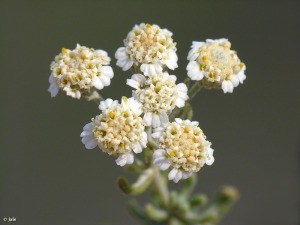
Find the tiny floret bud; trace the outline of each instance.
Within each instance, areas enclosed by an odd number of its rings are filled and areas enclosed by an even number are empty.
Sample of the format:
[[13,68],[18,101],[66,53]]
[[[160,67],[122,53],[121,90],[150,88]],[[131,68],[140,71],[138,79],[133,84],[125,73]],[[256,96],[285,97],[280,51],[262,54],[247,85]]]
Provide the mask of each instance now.
[[172,37],[172,33],[166,29],[162,29],[157,25],[153,25],[143,23],[139,25],[135,25],[133,29],[129,33],[124,41],[125,47],[121,47],[116,51],[115,56],[117,60],[117,65],[125,71],[131,68],[137,72],[143,72],[145,75],[161,73],[164,69],[164,67],[168,67],[169,69],[173,70],[178,67],[177,62],[176,45],[173,41]]
[[97,97],[95,91],[96,89],[100,90],[104,88],[104,86],[109,86],[114,75],[112,69],[109,65],[110,59],[105,51],[101,50],[95,50],[91,48],[84,47],[77,44],[77,46],[73,51],[62,47],[61,53],[55,57],[55,60],[51,64],[51,70],[52,72],[49,78],[50,86],[48,90],[53,98],[57,95],[59,88],[66,92],[67,95],[78,99],[82,96],[88,99],[92,99]]
[[187,67],[188,75],[192,80],[196,80],[200,82],[202,86],[208,89],[215,88],[222,88],[224,93],[232,93],[235,86],[236,87],[246,79],[245,71],[246,67],[239,59],[236,52],[230,49],[231,43],[226,39],[221,39],[215,40],[207,39],[206,42],[193,42],[191,49],[188,55],[188,60],[190,61]]
[[87,149],[93,149],[98,145],[101,150],[109,154],[118,156],[116,163],[121,166],[128,164],[132,164],[134,160],[133,152],[138,153],[142,152],[142,149],[146,147],[147,141],[147,135],[145,131],[145,126],[143,120],[140,116],[142,113],[141,104],[132,98],[123,97],[121,103],[108,99],[100,103],[99,108],[103,112],[99,115],[92,119],[92,122],[85,125],[81,134],[82,142]]
[[172,168],[168,175],[169,180],[172,180],[177,183],[181,179],[186,179],[191,176],[193,172],[198,172],[205,164],[210,165],[214,162],[213,149],[210,148],[211,144],[198,126],[198,122],[192,122],[188,120],[182,120],[176,117],[175,122],[169,123],[164,127],[155,128],[152,137],[157,139],[159,144],[159,149],[156,150],[153,155],[153,163],[158,166],[162,170],[166,170],[171,166]]
[[176,85],[176,81],[177,79],[175,75],[170,75],[166,72],[158,74],[145,76],[138,74],[134,74],[131,79],[127,79],[127,84],[132,87],[137,89],[133,91],[133,95],[136,100],[142,104],[142,108],[144,113],[144,120],[146,126],[151,126],[155,128],[167,124],[169,120],[168,116],[176,106],[180,108],[184,106],[185,102],[188,98],[186,85],[182,83]]

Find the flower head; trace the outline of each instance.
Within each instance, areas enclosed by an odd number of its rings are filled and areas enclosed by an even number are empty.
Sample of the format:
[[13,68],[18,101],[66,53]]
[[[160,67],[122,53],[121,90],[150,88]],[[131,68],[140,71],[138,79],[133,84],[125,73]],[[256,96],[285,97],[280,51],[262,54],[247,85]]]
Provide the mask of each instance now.
[[123,97],[120,104],[116,101],[109,99],[101,102],[99,107],[102,111],[102,114],[92,119],[92,122],[85,125],[81,134],[82,142],[87,149],[93,149],[98,145],[100,149],[110,155],[114,155],[118,156],[116,163],[121,166],[133,163],[134,159],[132,152],[139,153],[146,147],[147,141],[147,137],[143,120],[140,116],[142,112],[141,108],[141,104],[132,98]]
[[169,122],[168,116],[176,106],[180,108],[184,106],[185,102],[188,98],[186,85],[182,83],[176,85],[176,79],[177,79],[175,75],[170,75],[166,72],[154,75],[150,75],[146,77],[140,74],[134,74],[131,79],[127,79],[127,84],[132,87],[136,89],[133,93],[134,98],[142,104],[142,108],[144,113],[144,119],[146,126],[158,127],[164,125]]
[[125,71],[132,67],[136,71],[142,71],[145,75],[161,73],[164,69],[164,67],[168,67],[169,69],[173,70],[178,67],[177,62],[178,59],[176,53],[176,43],[174,43],[172,37],[172,33],[166,29],[161,29],[158,25],[154,25],[146,24],[142,23],[142,24],[134,26],[133,30],[129,32],[124,42],[125,47],[121,47],[116,51],[115,56],[117,60],[117,65]]
[[226,92],[232,93],[234,88],[244,81],[246,79],[245,72],[246,67],[239,59],[236,52],[230,49],[231,43],[226,39],[221,39],[215,40],[207,39],[206,42],[193,42],[191,49],[188,55],[188,60],[190,61],[187,67],[188,72],[188,76],[193,80],[197,80],[201,82],[202,86],[209,89],[212,88],[222,88],[225,94]]
[[170,171],[168,176],[169,180],[173,180],[177,183],[181,179],[185,179],[191,176],[193,172],[198,172],[205,164],[210,165],[214,162],[213,151],[210,147],[211,143],[207,141],[205,136],[202,131],[198,126],[198,122],[192,122],[188,120],[183,120],[176,118],[175,122],[169,123],[164,127],[160,127],[155,129],[152,135],[153,137],[158,139],[160,149],[156,150],[153,155],[153,163],[157,165],[162,170],[167,170],[170,166],[174,169]]
[[52,97],[56,97],[59,89],[65,90],[66,94],[74,98],[80,99],[81,96],[88,97],[94,94],[94,90],[96,89],[100,90],[109,85],[114,74],[112,69],[109,65],[110,59],[105,51],[101,50],[95,50],[91,48],[84,47],[77,44],[77,46],[73,51],[62,47],[62,52],[56,56],[54,61],[51,64],[51,70],[52,72],[49,78],[50,86],[48,90],[51,94]]

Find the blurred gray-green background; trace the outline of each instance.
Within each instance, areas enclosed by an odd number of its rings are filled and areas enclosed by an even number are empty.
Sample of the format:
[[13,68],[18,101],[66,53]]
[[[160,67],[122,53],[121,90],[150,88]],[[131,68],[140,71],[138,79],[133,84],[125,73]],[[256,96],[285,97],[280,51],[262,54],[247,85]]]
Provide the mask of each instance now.
[[0,0],[0,119],[1,123],[0,150],[0,224],[4,224],[2,217],[15,217],[19,225],[101,225],[140,224],[128,215],[126,203],[131,198],[121,194],[116,187],[116,178],[125,172],[115,164],[114,159],[97,150],[86,151],[79,138],[83,125],[99,112],[95,104],[68,98],[61,92],[53,100],[47,91],[48,87],[49,66],[55,55],[59,53],[62,47],[73,49],[77,43],[90,47],[103,49],[109,52],[115,74],[112,85],[102,91],[103,96],[118,99],[123,95],[131,95],[131,89],[124,84],[130,73],[125,73],[115,66],[114,53],[134,24],[145,22],[157,24],[172,31],[174,39],[178,44],[179,68],[174,72],[182,82],[186,75],[186,55],[193,40],[227,37],[246,65],[247,80],[231,94],[224,94],[219,91],[202,91],[192,102],[195,109],[194,120],[198,120],[207,137],[213,144],[216,160],[213,166],[204,168],[198,175],[197,191],[212,195],[224,184],[231,184],[240,189],[241,200],[221,224],[226,225],[290,225],[299,224],[299,207],[300,109],[299,105],[300,89],[300,21],[299,16],[300,2],[295,0],[255,1],[227,1],[223,0],[189,1],[94,0],[90,1],[30,1]]

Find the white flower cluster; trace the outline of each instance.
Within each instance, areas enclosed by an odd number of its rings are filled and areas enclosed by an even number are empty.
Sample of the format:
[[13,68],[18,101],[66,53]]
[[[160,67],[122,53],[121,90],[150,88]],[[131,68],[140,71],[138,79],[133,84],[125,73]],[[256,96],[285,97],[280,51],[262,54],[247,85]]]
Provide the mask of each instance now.
[[101,102],[99,108],[103,113],[95,117],[92,122],[85,125],[81,134],[83,144],[84,144],[87,149],[93,149],[98,145],[101,150],[111,155],[115,155],[119,156],[116,161],[118,165],[123,166],[126,164],[132,164],[134,160],[133,152],[138,153],[142,152],[142,149],[146,147],[147,141],[147,137],[143,120],[140,116],[142,112],[141,108],[141,104],[136,101],[132,98],[123,97],[120,105],[117,101],[110,99]]
[[149,129],[165,126],[169,123],[169,116],[176,106],[180,108],[184,106],[185,102],[188,98],[186,85],[182,83],[176,84],[177,77],[174,75],[169,75],[166,69],[175,69],[177,65],[176,45],[171,38],[172,33],[165,29],[161,29],[156,25],[142,24],[133,28],[124,41],[125,46],[118,49],[116,53],[117,64],[126,70],[133,66],[135,70],[142,73],[133,74],[131,79],[127,79],[127,84],[135,89],[132,93],[133,97],[128,99],[123,97],[121,104],[110,99],[101,102],[99,107],[103,112],[99,115],[92,119],[92,122],[85,125],[81,134],[82,141],[86,148],[91,149],[97,146],[105,152],[109,154],[118,156],[116,163],[121,166],[134,163],[134,156],[132,152],[139,153],[147,147],[148,139],[147,135],[145,131],[145,127],[149,127]]
[[48,90],[54,98],[57,94],[59,89],[65,91],[68,96],[79,99],[83,96],[88,97],[97,92],[93,92],[95,88],[99,90],[103,89],[105,85],[106,86],[110,85],[112,79],[114,75],[112,68],[108,66],[110,62],[110,59],[105,51],[101,50],[96,50],[81,46],[78,43],[77,46],[73,51],[62,47],[62,52],[56,56],[54,61],[51,64],[51,70],[52,72],[49,78],[50,86]]
[[169,180],[173,180],[177,183],[181,179],[185,179],[191,176],[193,172],[198,172],[205,164],[210,165],[214,162],[213,151],[210,147],[211,143],[207,141],[202,131],[198,126],[198,122],[192,122],[188,120],[184,120],[177,118],[175,122],[169,123],[163,127],[156,128],[152,135],[154,138],[158,139],[159,145],[159,149],[156,150],[153,155],[154,163],[162,170],[167,170],[170,166],[174,169],[170,171],[168,176]]
[[[124,47],[118,48],[115,54],[117,65],[125,71],[131,69],[133,74],[126,84],[134,89],[131,98],[123,97],[121,103],[110,99],[101,101],[99,107],[101,114],[93,118],[91,122],[85,125],[81,134],[82,142],[88,150],[98,146],[104,153],[117,156],[116,163],[121,166],[134,163],[134,153],[140,153],[144,150],[153,152],[153,164],[162,170],[171,169],[168,175],[169,180],[176,182],[189,177],[194,173],[199,171],[205,164],[210,165],[214,162],[213,150],[210,143],[199,127],[197,122],[175,118],[175,121],[170,120],[170,115],[177,116],[175,108],[182,108],[182,115],[188,115],[190,107],[184,105],[189,98],[188,93],[188,87],[183,83],[176,84],[177,76],[168,74],[168,69],[174,70],[177,66],[176,44],[172,38],[172,33],[166,29],[161,29],[158,25],[142,24],[134,26],[124,41]],[[92,49],[78,45],[74,50],[63,49],[51,64],[51,74],[49,80],[50,84],[49,91],[52,97],[56,96],[59,89],[64,90],[68,95],[78,99],[83,96],[89,99],[96,96],[100,97],[96,89],[100,90],[109,85],[114,74],[112,69],[109,65],[110,59],[105,51]],[[245,66],[238,57],[235,51],[230,49],[231,45],[227,39],[221,39],[215,40],[207,39],[206,42],[193,42],[188,57],[187,73],[189,78],[198,82],[194,85],[189,94],[191,97],[195,88],[203,87],[209,89],[214,88],[223,89],[224,93],[230,92],[245,80]]]
[[177,62],[178,58],[176,52],[176,43],[174,43],[172,38],[172,33],[166,29],[161,29],[158,25],[154,25],[146,24],[142,23],[142,24],[134,26],[132,32],[131,30],[124,41],[125,47],[120,47],[117,51],[115,55],[117,59],[117,65],[125,71],[133,67],[134,71],[140,71],[147,75],[153,75],[162,73],[165,67],[167,67],[172,70],[178,67]]
[[201,82],[202,86],[209,89],[212,88],[222,88],[225,94],[226,92],[232,93],[235,86],[236,87],[246,79],[245,72],[246,67],[240,60],[237,55],[236,52],[230,49],[231,43],[226,39],[221,39],[215,40],[207,39],[206,42],[193,42],[192,46],[187,58],[190,61],[187,67],[188,75],[192,80],[196,80]]
[[175,75],[170,75],[166,72],[154,75],[150,75],[146,77],[140,74],[134,74],[131,78],[127,80],[127,84],[132,87],[136,89],[133,93],[134,98],[142,104],[142,108],[144,113],[144,120],[146,126],[151,126],[155,128],[159,126],[164,125],[170,120],[168,116],[176,106],[180,108],[184,106],[185,102],[188,98],[186,85],[182,83],[176,85],[176,79],[177,79]]

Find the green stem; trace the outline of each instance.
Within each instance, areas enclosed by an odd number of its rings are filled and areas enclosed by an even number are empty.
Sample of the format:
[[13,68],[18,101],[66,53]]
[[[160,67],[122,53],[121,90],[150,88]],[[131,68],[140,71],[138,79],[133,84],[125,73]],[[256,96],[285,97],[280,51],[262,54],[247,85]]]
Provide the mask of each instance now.
[[200,81],[196,81],[193,86],[192,86],[188,92],[189,99],[187,100],[190,101],[191,101],[191,98],[192,100],[201,89],[202,87]]
[[165,179],[158,168],[155,165],[155,173],[153,183],[156,190],[159,195],[164,206],[167,208],[169,207],[170,198],[169,197],[169,192],[166,180]]
[[223,187],[213,200],[213,201],[209,203],[207,207],[206,207],[200,212],[195,212],[191,211],[186,213],[186,218],[188,221],[195,222],[203,224],[215,224],[221,220],[236,202],[237,201],[239,197],[239,193],[238,192],[234,187],[226,186],[227,187]]

